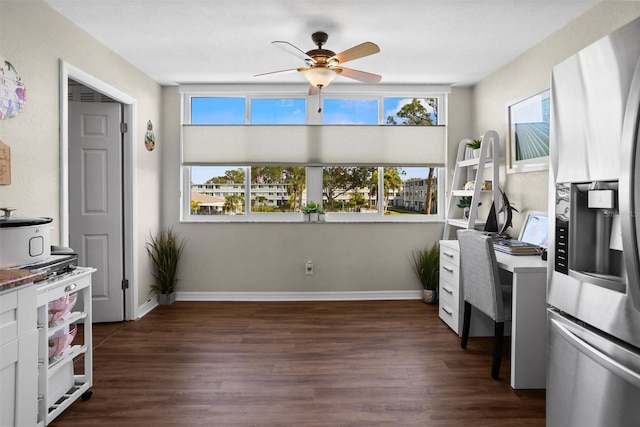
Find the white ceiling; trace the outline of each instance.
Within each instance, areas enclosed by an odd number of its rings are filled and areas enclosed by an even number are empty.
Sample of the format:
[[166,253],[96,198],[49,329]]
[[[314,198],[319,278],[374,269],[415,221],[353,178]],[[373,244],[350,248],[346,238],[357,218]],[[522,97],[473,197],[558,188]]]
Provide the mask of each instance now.
[[[270,44],[275,40],[287,41],[304,51],[315,48],[310,38],[314,31],[325,31],[330,35],[325,47],[337,53],[365,41],[375,42],[382,50],[378,54],[346,63],[347,67],[382,75],[382,83],[401,84],[440,84],[471,85],[509,62],[563,26],[598,0],[240,0],[44,0],[51,6],[160,84],[167,85],[195,83],[281,83],[306,82],[300,73],[254,78],[254,74],[303,66],[303,61]],[[333,84],[354,82],[339,76]]]

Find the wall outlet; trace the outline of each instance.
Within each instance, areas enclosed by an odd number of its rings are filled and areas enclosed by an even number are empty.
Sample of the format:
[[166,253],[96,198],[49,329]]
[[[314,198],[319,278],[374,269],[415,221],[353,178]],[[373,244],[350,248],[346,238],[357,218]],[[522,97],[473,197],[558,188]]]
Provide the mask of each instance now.
[[305,274],[308,275],[313,275],[314,266],[312,261],[307,261],[305,265]]

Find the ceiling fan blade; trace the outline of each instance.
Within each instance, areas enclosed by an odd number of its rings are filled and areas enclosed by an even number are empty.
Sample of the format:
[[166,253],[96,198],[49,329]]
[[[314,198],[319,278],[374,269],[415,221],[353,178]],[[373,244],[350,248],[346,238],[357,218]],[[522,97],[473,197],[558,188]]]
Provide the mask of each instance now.
[[379,75],[352,69],[341,67],[334,67],[333,70],[337,72],[339,75],[360,81],[366,83],[376,83],[380,82],[382,77]]
[[284,41],[273,41],[272,44],[301,59],[308,63],[307,64],[311,65],[315,64],[316,61],[305,52],[288,42]]
[[254,77],[258,77],[267,75],[278,74],[287,74],[295,72],[302,71],[306,70],[308,68],[295,68],[293,69],[289,69],[276,71],[263,73],[258,74],[254,75]]
[[353,47],[337,54],[333,57],[328,59],[328,63],[333,59],[337,59],[339,63],[342,63],[360,58],[374,54],[380,52],[379,47],[375,44],[371,42],[365,42],[361,44]]

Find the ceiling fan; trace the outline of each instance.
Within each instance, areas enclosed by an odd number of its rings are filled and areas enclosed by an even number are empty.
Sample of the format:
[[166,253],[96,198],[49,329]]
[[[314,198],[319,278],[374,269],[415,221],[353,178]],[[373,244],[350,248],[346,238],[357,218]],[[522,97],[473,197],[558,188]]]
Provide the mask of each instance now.
[[377,83],[382,79],[379,75],[343,67],[343,63],[380,52],[379,46],[370,42],[365,42],[337,54],[330,50],[322,48],[328,38],[328,34],[324,32],[314,32],[311,37],[318,48],[305,52],[288,42],[284,41],[273,41],[272,44],[284,50],[305,61],[306,67],[297,68],[265,73],[255,75],[254,77],[275,74],[297,72],[302,72],[310,84],[309,95],[319,94],[322,88],[328,86],[335,77],[339,75],[366,83]]

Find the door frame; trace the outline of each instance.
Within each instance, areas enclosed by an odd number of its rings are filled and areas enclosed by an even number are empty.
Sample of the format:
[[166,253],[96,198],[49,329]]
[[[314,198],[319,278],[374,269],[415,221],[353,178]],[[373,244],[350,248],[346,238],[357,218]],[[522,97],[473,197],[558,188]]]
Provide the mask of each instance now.
[[62,246],[69,246],[69,213],[68,204],[69,200],[68,177],[69,162],[68,157],[68,79],[70,78],[109,97],[122,104],[123,120],[128,126],[128,131],[124,133],[123,160],[123,221],[124,228],[123,245],[125,262],[124,275],[129,281],[129,286],[125,291],[125,297],[124,320],[135,320],[138,316],[138,285],[137,281],[138,273],[137,216],[136,198],[137,176],[135,168],[136,158],[134,135],[136,135],[137,101],[133,98],[93,76],[61,59],[59,63],[60,73],[59,91],[60,105],[60,201],[60,232],[59,241]]

